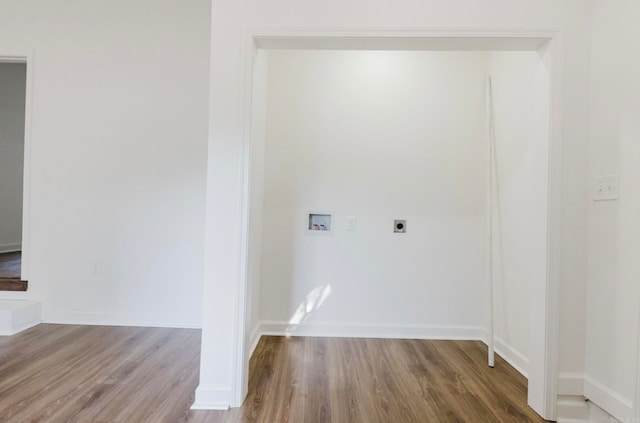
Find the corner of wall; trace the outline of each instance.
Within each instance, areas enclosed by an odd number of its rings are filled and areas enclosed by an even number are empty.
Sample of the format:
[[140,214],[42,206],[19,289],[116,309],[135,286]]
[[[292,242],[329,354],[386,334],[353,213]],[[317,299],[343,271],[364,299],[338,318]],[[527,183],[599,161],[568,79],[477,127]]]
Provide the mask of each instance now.
[[0,253],[2,253],[17,252],[22,250],[22,244],[19,242],[16,242],[12,243],[0,244]]
[[191,408],[193,410],[221,410],[225,411],[230,408],[231,400],[231,388],[227,386],[219,386],[202,384],[197,387],[195,394],[195,400]]
[[248,351],[248,359],[250,359],[254,352],[263,334],[261,331],[261,326],[260,322],[257,322],[254,328],[251,333],[249,341],[250,341],[250,347]]
[[523,353],[519,351],[502,339],[496,336],[495,343],[495,352],[526,378],[528,379],[529,359]]
[[564,373],[560,372],[558,378],[558,396],[584,396],[584,374],[580,373]]
[[590,410],[588,401],[582,396],[559,395],[557,403],[557,423],[571,423],[586,422],[589,420]]
[[[560,373],[558,380],[558,422],[564,423],[588,421],[593,422],[614,422],[613,417],[627,421],[633,421],[633,402],[619,394],[588,375],[580,373]],[[608,420],[601,420],[600,414],[608,416]],[[589,411],[595,408],[595,412]]]

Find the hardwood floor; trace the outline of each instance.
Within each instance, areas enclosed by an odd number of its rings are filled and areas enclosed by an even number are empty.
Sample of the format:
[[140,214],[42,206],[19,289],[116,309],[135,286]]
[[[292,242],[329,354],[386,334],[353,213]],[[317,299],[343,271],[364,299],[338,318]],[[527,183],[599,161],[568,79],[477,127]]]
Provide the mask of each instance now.
[[11,337],[0,337],[0,423],[44,422],[227,423],[252,422],[266,423],[363,422],[543,422],[526,405],[526,380],[498,357],[493,371],[486,366],[486,348],[481,342],[360,339],[262,337],[251,362],[250,393],[243,407],[226,411],[189,411],[198,381],[200,342],[200,330],[50,325],[43,324]]
[[0,337],[0,421],[13,423],[40,422],[175,422],[186,421],[193,391],[197,383],[198,374],[200,331],[196,330],[49,325],[40,325],[12,337]]
[[350,422],[407,422],[544,422],[526,404],[526,380],[503,360],[496,356],[496,368],[490,369],[486,364],[486,346],[480,342],[370,339],[263,337],[253,357],[249,393],[243,408],[230,411],[222,422]]
[[13,252],[9,253],[0,253],[0,291],[27,291],[27,282],[20,279],[21,273],[21,252]]
[[8,253],[0,253],[0,277],[7,278],[11,278],[20,277],[21,267],[21,252],[12,252]]

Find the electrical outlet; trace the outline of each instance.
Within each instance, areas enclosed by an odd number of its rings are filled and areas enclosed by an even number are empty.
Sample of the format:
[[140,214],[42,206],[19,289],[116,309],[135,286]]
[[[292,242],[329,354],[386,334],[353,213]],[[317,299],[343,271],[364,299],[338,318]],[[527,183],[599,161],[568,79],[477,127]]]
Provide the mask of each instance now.
[[394,221],[394,233],[406,233],[406,224],[407,226],[406,220],[402,220],[399,219],[395,220]]

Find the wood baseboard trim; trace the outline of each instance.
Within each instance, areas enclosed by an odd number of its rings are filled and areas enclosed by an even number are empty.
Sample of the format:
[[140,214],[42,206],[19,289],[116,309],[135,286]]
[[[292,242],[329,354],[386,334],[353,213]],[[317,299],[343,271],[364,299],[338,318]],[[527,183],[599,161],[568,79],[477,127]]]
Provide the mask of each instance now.
[[28,287],[28,281],[23,281],[18,278],[0,278],[0,291],[27,291]]

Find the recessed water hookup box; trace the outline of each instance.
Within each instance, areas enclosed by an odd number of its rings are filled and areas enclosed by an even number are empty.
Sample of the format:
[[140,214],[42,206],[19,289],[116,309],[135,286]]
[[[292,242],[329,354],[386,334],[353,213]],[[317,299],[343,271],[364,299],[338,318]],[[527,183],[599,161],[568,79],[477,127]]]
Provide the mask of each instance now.
[[333,221],[333,214],[326,212],[308,212],[308,231],[318,233],[329,233],[332,231]]

